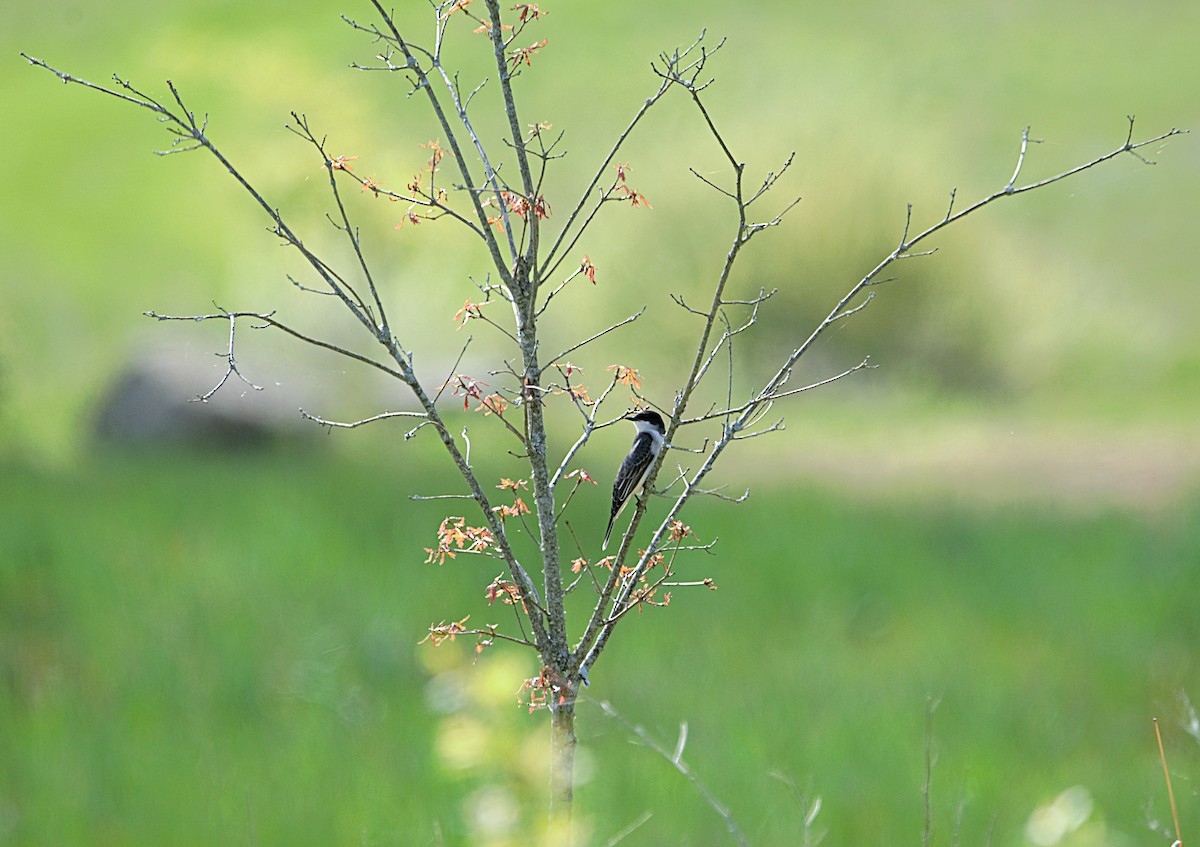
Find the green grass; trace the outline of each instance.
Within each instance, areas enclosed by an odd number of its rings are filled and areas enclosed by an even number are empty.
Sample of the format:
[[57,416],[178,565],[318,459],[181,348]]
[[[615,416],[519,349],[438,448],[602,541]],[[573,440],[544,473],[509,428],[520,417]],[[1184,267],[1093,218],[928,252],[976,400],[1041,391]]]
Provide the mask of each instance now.
[[[488,796],[513,799],[522,822],[536,819],[542,783],[537,767],[545,717],[517,707],[515,691],[534,665],[512,648],[496,647],[471,666],[469,644],[432,650],[415,644],[430,621],[473,614],[472,621],[508,620],[481,599],[492,566],[463,557],[440,568],[421,564],[440,509],[404,499],[436,471],[418,457],[406,468],[384,468],[277,454],[236,460],[190,456],[101,458],[85,469],[54,474],[6,466],[0,535],[0,844],[480,844],[464,812]],[[776,771],[824,798],[818,822],[830,844],[916,844],[921,837],[926,699],[941,698],[934,715],[933,815],[939,843],[947,844],[962,802],[961,844],[1018,844],[1029,812],[1073,784],[1088,788],[1109,835],[1151,844],[1142,807],[1167,818],[1150,719],[1162,717],[1173,769],[1184,786],[1200,772],[1200,748],[1177,727],[1178,691],[1200,691],[1196,506],[1150,521],[1117,513],[1072,518],[1044,509],[972,510],[933,501],[862,505],[814,490],[763,491],[742,507],[702,503],[689,516],[698,532],[721,536],[718,556],[689,559],[680,574],[717,579],[718,591],[677,590],[670,606],[631,618],[595,669],[588,696],[607,700],[672,746],[679,721],[690,723],[687,762],[734,814],[754,845],[796,844],[802,815]],[[648,810],[654,816],[623,844],[726,844],[718,818],[668,765],[587,701],[580,706],[581,769],[592,776],[578,791],[578,811],[599,844]],[[1195,798],[1178,783],[1187,833],[1200,825]],[[465,758],[456,770],[445,756],[455,748]]]
[[[999,7],[930,0],[906,4],[765,2],[753,14],[717,0],[654,4],[614,2],[554,5],[540,26],[549,45],[518,83],[523,122],[550,121],[567,136],[546,184],[551,236],[632,112],[657,85],[647,65],[660,51],[692,40],[702,27],[728,42],[711,64],[710,107],[754,184],[797,150],[796,162],[778,192],[758,206],[768,218],[797,194],[805,198],[778,230],[755,242],[733,280],[739,298],[764,287],[781,290],[743,347],[776,362],[897,241],[909,201],[918,227],[940,219],[953,188],[961,206],[1007,181],[1023,126],[1045,141],[1032,149],[1025,174],[1038,179],[1114,148],[1124,140],[1126,114],[1138,115],[1138,137],[1196,124],[1200,72],[1191,35],[1200,25],[1200,6],[1153,0],[1132,17],[1121,3],[1022,0]],[[310,151],[282,128],[292,108],[307,114],[335,151],[357,156],[357,168],[391,186],[403,185],[425,160],[419,144],[443,134],[394,75],[352,73],[349,61],[369,62],[377,48],[336,20],[339,11],[367,21],[370,4],[179,2],[164,8],[138,0],[102,6],[77,0],[49,5],[17,0],[0,27],[0,81],[14,119],[0,126],[0,154],[10,166],[0,204],[0,251],[7,259],[0,323],[0,453],[35,451],[61,461],[79,457],[90,412],[114,372],[154,341],[185,339],[207,353],[222,345],[220,329],[151,327],[140,312],[195,313],[212,305],[269,310],[303,324],[314,304],[285,280],[306,273],[264,234],[265,217],[216,164],[199,155],[154,157],[170,140],[151,116],[57,81],[16,57],[21,49],[102,84],[116,71],[161,98],[170,77],[211,121],[210,135],[321,254],[345,268],[324,215],[329,206]],[[1037,195],[1000,205],[937,241],[939,255],[903,265],[901,284],[877,288],[877,303],[824,339],[803,376],[825,377],[871,353],[892,389],[915,387],[940,398],[952,394],[1060,417],[1099,416],[1120,425],[1158,419],[1194,421],[1200,390],[1191,243],[1200,201],[1193,135],[1145,152],[1160,165],[1146,168],[1130,157]],[[683,378],[673,361],[654,357],[690,328],[666,295],[707,291],[727,249],[731,213],[687,169],[723,180],[721,154],[684,98],[671,98],[651,117],[621,156],[653,210],[612,209],[578,248],[598,263],[600,284],[564,292],[562,321],[592,331],[646,303],[648,318],[615,340],[665,397]],[[403,337],[423,362],[451,356],[442,329],[488,269],[483,252],[465,247],[452,225],[395,231],[398,208],[349,191],[348,201],[395,317],[408,311]],[[450,59],[468,58],[464,88],[483,76],[477,38],[465,26],[448,40]],[[401,4],[402,23],[428,34],[427,6]],[[483,112],[489,89],[478,98],[474,119],[498,151],[500,130]],[[607,347],[601,367],[618,359]]]

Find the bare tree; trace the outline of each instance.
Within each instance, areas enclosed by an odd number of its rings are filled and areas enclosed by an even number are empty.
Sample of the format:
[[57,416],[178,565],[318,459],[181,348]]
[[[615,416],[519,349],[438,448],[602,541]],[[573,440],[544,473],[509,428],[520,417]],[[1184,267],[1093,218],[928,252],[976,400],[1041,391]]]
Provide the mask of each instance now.
[[[167,98],[156,98],[118,77],[111,88],[80,79],[27,55],[28,61],[79,85],[151,112],[176,138],[168,153],[202,150],[214,157],[269,218],[271,232],[302,256],[314,281],[294,285],[337,300],[373,342],[366,353],[302,331],[267,312],[223,311],[186,316],[146,313],[162,321],[227,321],[227,370],[205,399],[231,379],[243,379],[235,354],[235,331],[240,322],[273,329],[385,373],[406,387],[416,407],[344,423],[304,412],[319,425],[350,428],[397,418],[409,422],[406,439],[428,429],[439,439],[465,487],[472,514],[447,516],[429,553],[430,562],[470,553],[500,561],[504,570],[487,586],[487,598],[513,607],[516,631],[468,624],[468,617],[432,625],[427,639],[436,644],[465,635],[483,646],[502,640],[536,651],[543,670],[526,684],[531,705],[544,706],[551,719],[550,815],[569,819],[572,801],[576,697],[619,625],[635,609],[668,603],[673,586],[712,586],[709,579],[678,580],[675,560],[684,552],[710,549],[680,520],[685,506],[698,494],[741,500],[709,486],[709,474],[733,444],[779,430],[783,420],[773,415],[777,402],[870,368],[867,358],[810,385],[792,380],[798,363],[829,327],[865,308],[893,264],[934,252],[925,247],[937,233],[995,202],[1045,187],[1128,153],[1145,162],[1137,150],[1180,133],[1176,129],[1135,142],[1131,117],[1126,138],[1111,151],[1059,174],[1029,182],[1020,181],[1032,138],[1025,129],[1011,178],[997,191],[958,209],[952,192],[944,215],[925,227],[914,227],[910,205],[896,246],[848,290],[809,334],[778,354],[773,370],[747,387],[735,374],[735,347],[775,292],[732,290],[732,270],[751,240],[780,224],[799,199],[774,200],[793,158],[761,177],[751,177],[705,104],[708,64],[722,44],[710,45],[703,32],[691,45],[660,55],[652,65],[657,82],[593,170],[587,170],[571,211],[553,223],[542,187],[549,168],[559,164],[561,135],[523,123],[513,80],[539,68],[547,39],[534,35],[543,14],[536,5],[520,4],[504,14],[498,0],[485,0],[486,16],[476,16],[463,0],[435,4],[432,43],[411,40],[384,6],[372,0],[375,22],[345,21],[379,46],[375,62],[355,68],[397,75],[426,106],[443,141],[430,145],[428,167],[400,191],[354,173],[351,157],[336,155],[306,116],[294,112],[288,128],[310,147],[327,172],[332,221],[352,250],[352,267],[340,268],[315,253],[281,213],[224,154],[208,134],[207,122],[169,81]],[[692,173],[712,191],[729,218],[728,249],[702,304],[671,295],[682,314],[696,321],[695,339],[670,402],[661,405],[667,446],[645,476],[644,491],[667,494],[667,505],[642,543],[634,544],[650,500],[639,496],[614,554],[597,557],[599,545],[563,539],[564,514],[579,486],[596,481],[577,462],[594,434],[626,418],[628,387],[635,408],[648,406],[636,369],[618,365],[593,399],[568,358],[586,345],[599,345],[642,316],[644,309],[554,351],[542,348],[541,324],[556,319],[556,298],[567,286],[595,280],[595,265],[579,249],[591,224],[608,204],[645,205],[619,157],[647,113],[674,91],[691,103],[702,128],[725,162],[723,178]],[[479,378],[454,370],[439,384],[419,379],[403,323],[388,319],[396,295],[382,290],[343,191],[347,186],[402,202],[410,222],[446,219],[489,254],[489,276],[456,317],[490,324],[513,353],[491,372],[504,382],[493,391]],[[457,21],[485,33],[500,95],[486,106],[475,98],[487,81],[468,92],[442,60],[444,42]],[[529,478],[491,484],[478,477],[466,428],[457,434],[450,418],[471,408],[494,421],[495,446],[518,454]],[[578,433],[561,455],[548,448],[546,409],[554,403],[573,411]],[[595,592],[590,614],[570,628],[564,599],[580,585]],[[506,131],[497,143],[476,131],[475,114],[495,107]],[[535,562],[517,554],[518,526],[536,542]],[[502,318],[484,306],[506,303],[511,314]],[[693,449],[675,445],[685,430]],[[671,468],[666,484],[657,483],[663,466]],[[581,552],[568,562],[571,545]]]

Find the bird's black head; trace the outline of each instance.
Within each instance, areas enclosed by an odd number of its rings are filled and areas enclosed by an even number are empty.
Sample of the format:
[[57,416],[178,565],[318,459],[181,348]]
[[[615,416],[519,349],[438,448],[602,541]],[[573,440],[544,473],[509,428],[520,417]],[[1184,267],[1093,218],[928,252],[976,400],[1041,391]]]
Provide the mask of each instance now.
[[665,425],[663,419],[656,411],[650,410],[640,410],[626,415],[630,421],[637,422],[645,422],[655,427],[661,432],[665,432]]

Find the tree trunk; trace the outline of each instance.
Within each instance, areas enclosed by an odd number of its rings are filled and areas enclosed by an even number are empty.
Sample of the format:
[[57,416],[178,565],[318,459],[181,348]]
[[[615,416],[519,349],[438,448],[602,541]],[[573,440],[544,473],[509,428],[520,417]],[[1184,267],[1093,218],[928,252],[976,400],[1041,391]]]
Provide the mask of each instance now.
[[576,739],[574,731],[574,702],[569,702],[555,706],[551,712],[550,788],[549,809],[551,824],[554,831],[569,833],[573,799],[573,774]]

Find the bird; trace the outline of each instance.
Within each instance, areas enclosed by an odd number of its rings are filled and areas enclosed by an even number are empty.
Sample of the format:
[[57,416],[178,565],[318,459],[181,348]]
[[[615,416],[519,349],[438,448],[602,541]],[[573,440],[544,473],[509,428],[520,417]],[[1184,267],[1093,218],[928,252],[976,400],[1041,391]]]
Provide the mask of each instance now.
[[607,550],[614,522],[636,489],[644,480],[647,473],[663,449],[666,429],[663,419],[657,412],[650,410],[640,410],[625,416],[638,428],[629,453],[622,462],[616,476],[613,487],[611,513],[601,550]]

